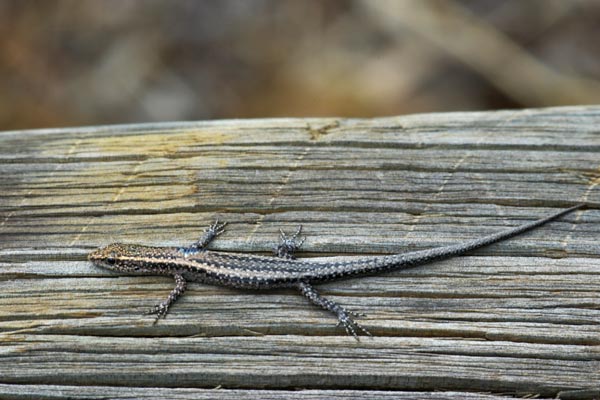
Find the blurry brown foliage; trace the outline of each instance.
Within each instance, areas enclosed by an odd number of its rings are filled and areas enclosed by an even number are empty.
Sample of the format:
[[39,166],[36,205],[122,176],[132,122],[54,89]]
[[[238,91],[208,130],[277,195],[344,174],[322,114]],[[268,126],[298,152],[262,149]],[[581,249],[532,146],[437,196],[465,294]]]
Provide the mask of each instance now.
[[41,127],[220,118],[287,116],[356,116],[361,117],[431,111],[513,108],[571,104],[600,103],[600,1],[526,0],[495,1],[491,0],[213,0],[209,1],[107,0],[61,0],[57,1],[5,0],[0,1],[0,130]]

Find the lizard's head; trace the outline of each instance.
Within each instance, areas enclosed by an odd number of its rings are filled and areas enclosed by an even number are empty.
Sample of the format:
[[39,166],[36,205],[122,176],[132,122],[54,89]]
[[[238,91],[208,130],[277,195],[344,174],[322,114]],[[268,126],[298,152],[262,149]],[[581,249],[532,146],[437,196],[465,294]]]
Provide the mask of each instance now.
[[117,271],[126,272],[140,272],[143,266],[143,261],[140,256],[140,246],[134,245],[130,245],[119,243],[114,243],[107,246],[94,250],[88,255],[88,259],[95,265],[104,268]]

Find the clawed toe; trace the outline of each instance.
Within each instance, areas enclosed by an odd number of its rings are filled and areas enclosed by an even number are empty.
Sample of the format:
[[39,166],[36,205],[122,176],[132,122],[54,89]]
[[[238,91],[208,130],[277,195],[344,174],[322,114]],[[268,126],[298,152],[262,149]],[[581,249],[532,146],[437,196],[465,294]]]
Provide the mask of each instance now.
[[348,335],[352,335],[359,342],[359,333],[361,332],[368,336],[373,336],[370,332],[359,323],[352,319],[350,315],[355,316],[362,315],[352,312],[343,310],[338,313],[338,322],[337,326],[343,326],[345,330]]
[[366,313],[362,313],[351,311],[346,311],[347,313],[348,314],[354,317],[359,318],[363,318],[367,317],[367,315]]

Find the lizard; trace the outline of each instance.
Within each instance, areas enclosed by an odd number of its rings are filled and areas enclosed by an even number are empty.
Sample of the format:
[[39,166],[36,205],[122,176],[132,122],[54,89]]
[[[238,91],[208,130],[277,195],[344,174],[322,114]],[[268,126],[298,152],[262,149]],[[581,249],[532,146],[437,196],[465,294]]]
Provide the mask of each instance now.
[[297,241],[302,227],[289,236],[280,230],[281,243],[275,248],[275,256],[269,256],[208,250],[209,242],[224,232],[226,223],[215,222],[207,229],[199,240],[186,247],[158,247],[133,244],[114,243],[91,252],[87,258],[98,267],[129,274],[162,275],[173,276],[176,285],[165,300],[155,305],[148,313],[155,315],[154,323],[165,317],[169,309],[186,290],[187,281],[191,281],[244,289],[268,290],[278,288],[296,288],[312,303],[334,314],[347,333],[358,339],[358,334],[362,333],[371,336],[370,332],[354,319],[365,315],[349,311],[339,304],[321,295],[313,286],[320,283],[408,268],[459,255],[515,236],[538,227],[583,207],[582,203],[533,221],[492,234],[460,243],[411,252],[387,255],[364,256],[352,259],[341,259],[337,257],[326,257],[314,262],[309,259],[296,259],[294,254],[305,240]]

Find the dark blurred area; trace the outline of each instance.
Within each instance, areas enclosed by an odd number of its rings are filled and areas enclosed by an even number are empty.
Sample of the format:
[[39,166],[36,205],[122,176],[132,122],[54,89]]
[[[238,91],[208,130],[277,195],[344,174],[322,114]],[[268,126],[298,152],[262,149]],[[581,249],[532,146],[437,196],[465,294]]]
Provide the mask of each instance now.
[[457,110],[478,110],[600,103],[600,1],[524,0],[499,1],[491,0],[438,1],[410,0],[223,0],[201,1],[106,0],[18,1],[0,1],[0,130],[29,128],[198,119],[296,116],[343,116],[360,117]]

